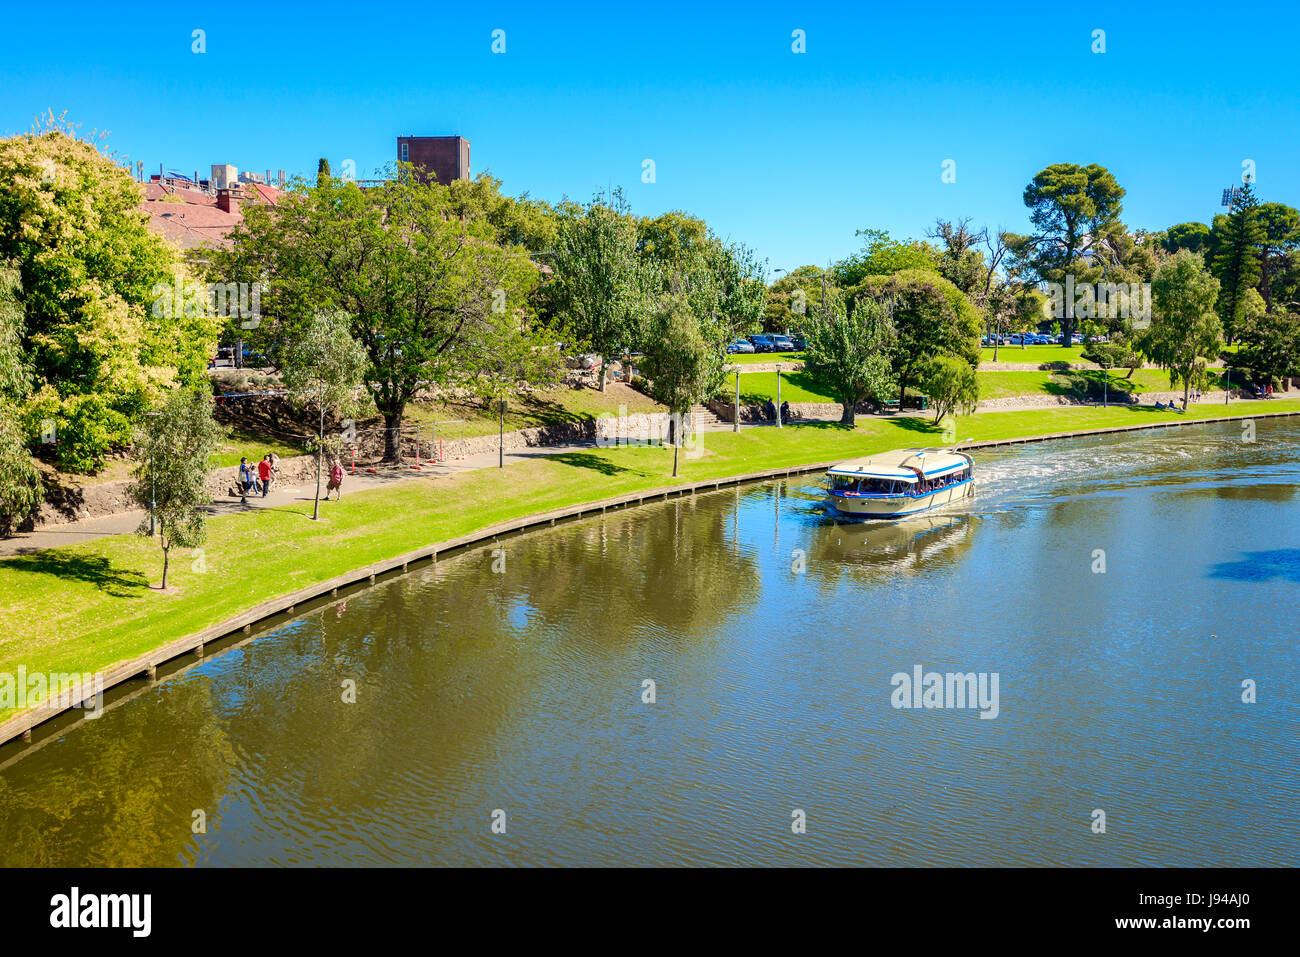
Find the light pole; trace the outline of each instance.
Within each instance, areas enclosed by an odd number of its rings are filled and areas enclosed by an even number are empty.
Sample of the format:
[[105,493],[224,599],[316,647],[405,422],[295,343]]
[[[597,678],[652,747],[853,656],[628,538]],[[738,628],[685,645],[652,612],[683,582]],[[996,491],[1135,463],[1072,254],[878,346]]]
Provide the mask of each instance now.
[[739,414],[740,398],[740,370],[738,365],[735,370],[735,400],[734,409],[733,432],[739,432],[740,412]]
[[[149,534],[151,538],[155,535],[156,527],[155,515],[156,511],[156,480],[154,474],[154,462],[153,447],[151,443],[150,450],[150,465],[149,469],[151,489],[150,516],[150,529]],[[146,417],[156,417],[161,414],[157,412],[147,412]]]
[[781,375],[782,363],[776,362],[776,423],[778,428],[782,428],[781,401]]

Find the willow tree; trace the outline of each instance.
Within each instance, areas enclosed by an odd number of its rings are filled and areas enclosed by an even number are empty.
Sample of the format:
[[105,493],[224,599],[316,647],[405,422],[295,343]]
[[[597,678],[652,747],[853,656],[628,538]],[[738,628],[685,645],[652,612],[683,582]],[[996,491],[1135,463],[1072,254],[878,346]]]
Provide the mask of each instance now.
[[499,327],[491,318],[495,310],[523,307],[538,280],[538,270],[521,247],[498,246],[496,229],[482,218],[456,216],[449,188],[413,176],[409,164],[401,164],[396,176],[371,189],[333,177],[310,189],[300,183],[276,205],[248,207],[243,224],[231,235],[231,249],[213,253],[211,270],[246,281],[261,276],[268,288],[261,301],[262,320],[251,339],[278,364],[285,346],[318,310],[341,310],[350,316],[350,331],[367,353],[366,385],[386,426],[384,461],[400,461],[400,434],[407,405],[421,390],[467,384],[469,359],[488,351]]
[[[206,515],[202,508],[211,500],[204,486],[212,456],[217,452],[224,434],[212,417],[213,401],[210,390],[201,387],[173,389],[157,413],[149,417],[136,433],[134,481],[130,487],[131,496],[156,520],[160,547],[163,553],[162,589],[166,590],[170,552],[173,547],[198,548],[206,537]],[[146,518],[135,532],[142,536],[151,536],[150,520]]]

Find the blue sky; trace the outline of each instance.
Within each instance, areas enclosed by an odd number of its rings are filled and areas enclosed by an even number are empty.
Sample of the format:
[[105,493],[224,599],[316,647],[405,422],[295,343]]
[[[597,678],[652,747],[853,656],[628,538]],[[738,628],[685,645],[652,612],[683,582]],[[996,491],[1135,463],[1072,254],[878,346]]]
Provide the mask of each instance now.
[[[0,45],[0,133],[23,132],[48,107],[89,129],[110,130],[109,147],[146,165],[191,172],[224,161],[245,169],[313,173],[322,154],[338,169],[349,158],[363,175],[395,159],[395,136],[460,133],[472,141],[472,171],[491,170],[511,193],[586,200],[596,188],[622,184],[639,214],[679,208],[704,217],[721,235],[750,244],[774,269],[837,260],[857,248],[856,229],[871,227],[919,237],[938,215],[1023,231],[1028,225],[1020,194],[1035,172],[1053,162],[1102,163],[1127,190],[1124,219],[1132,227],[1155,228],[1214,216],[1223,186],[1239,181],[1243,159],[1255,160],[1261,198],[1300,205],[1300,7],[1163,4],[723,4],[231,4],[191,13],[188,5],[99,4],[4,4]],[[193,29],[206,30],[206,54],[191,53]],[[493,29],[506,31],[506,53],[491,53]],[[791,52],[794,29],[805,30],[807,53]],[[1106,53],[1092,53],[1094,29],[1106,30]],[[956,183],[941,183],[942,163],[955,160]],[[644,159],[655,161],[656,183],[641,182]]]

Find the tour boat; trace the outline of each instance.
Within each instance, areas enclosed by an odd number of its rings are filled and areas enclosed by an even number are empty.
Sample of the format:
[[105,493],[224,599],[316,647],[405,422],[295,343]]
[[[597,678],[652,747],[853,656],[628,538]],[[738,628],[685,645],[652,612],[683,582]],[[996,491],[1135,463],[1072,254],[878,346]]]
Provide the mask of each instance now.
[[842,462],[828,470],[828,507],[841,517],[891,519],[913,515],[943,507],[968,498],[974,495],[973,460],[970,455],[953,449],[933,448],[913,448],[876,454]]

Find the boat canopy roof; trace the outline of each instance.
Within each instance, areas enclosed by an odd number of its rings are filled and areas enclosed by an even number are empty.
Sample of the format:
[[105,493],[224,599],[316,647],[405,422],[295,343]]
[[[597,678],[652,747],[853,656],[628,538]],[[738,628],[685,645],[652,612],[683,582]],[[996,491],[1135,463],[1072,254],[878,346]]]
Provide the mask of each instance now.
[[918,481],[917,469],[927,479],[943,476],[970,466],[972,461],[966,455],[943,449],[925,449],[913,448],[879,453],[849,460],[837,464],[827,471],[829,476],[861,478],[881,478],[914,483]]

